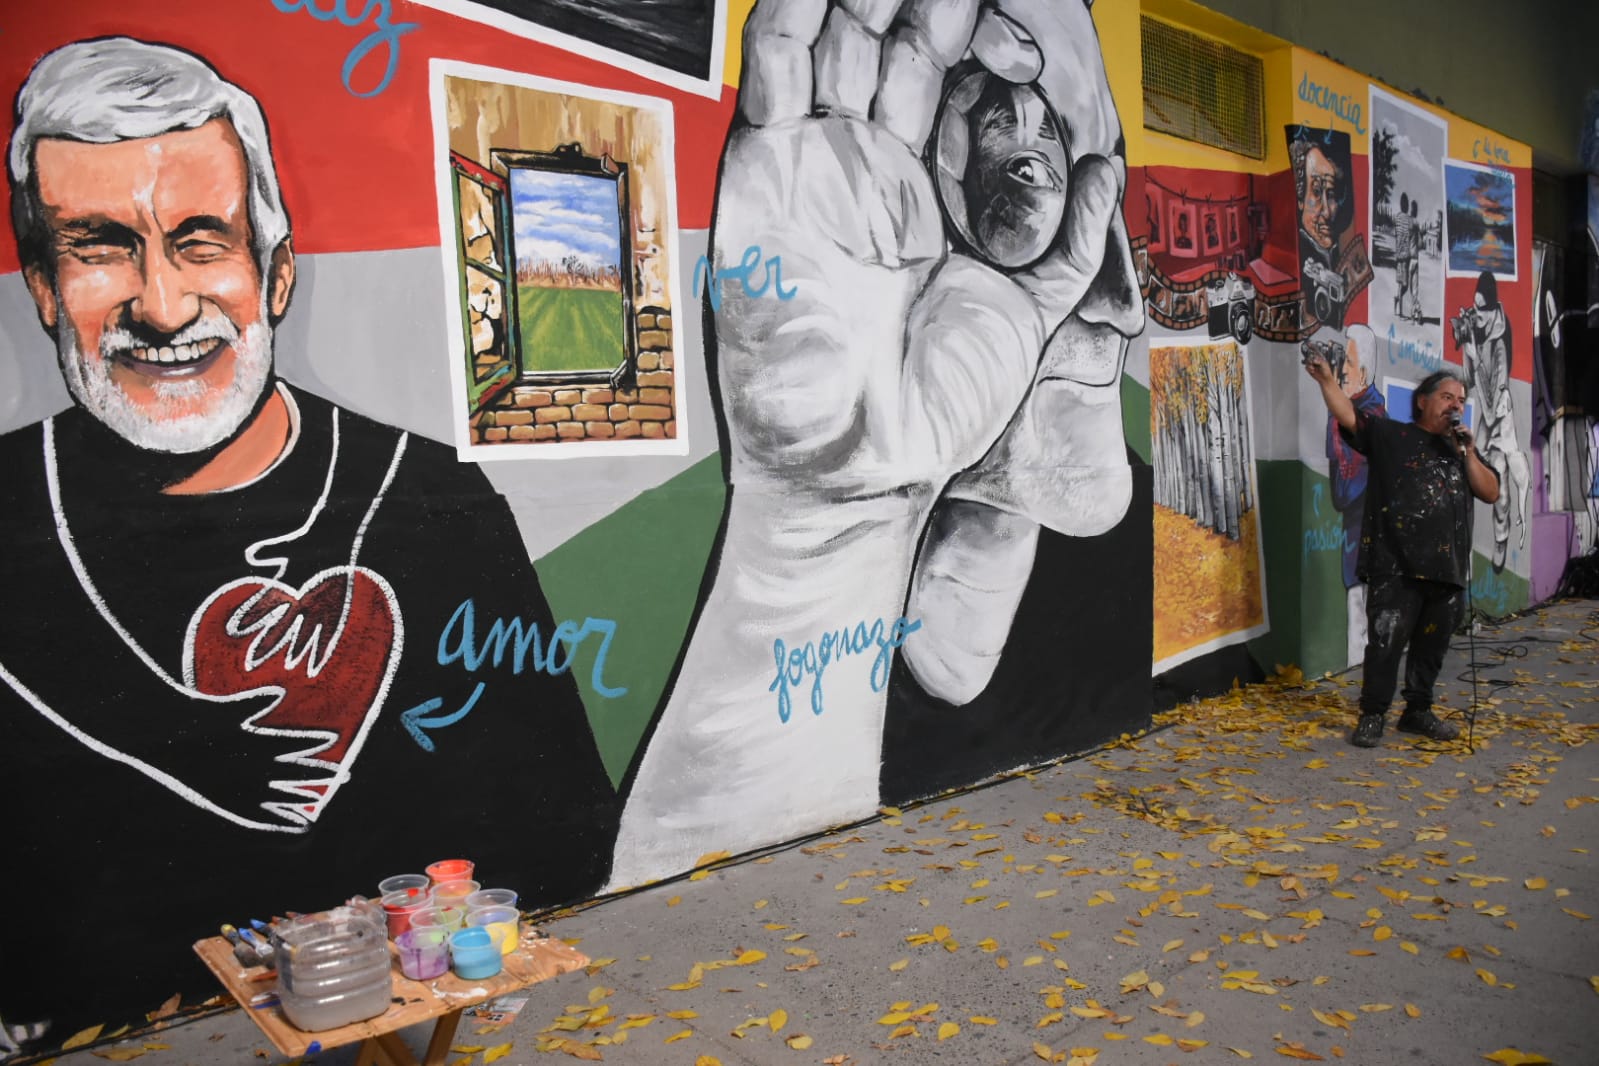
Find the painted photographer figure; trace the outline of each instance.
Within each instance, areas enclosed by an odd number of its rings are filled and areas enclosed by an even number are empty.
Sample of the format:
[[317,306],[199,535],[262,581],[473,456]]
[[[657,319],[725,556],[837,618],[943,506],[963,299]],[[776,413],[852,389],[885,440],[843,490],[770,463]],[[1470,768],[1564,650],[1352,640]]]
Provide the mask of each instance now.
[[1432,713],[1434,687],[1451,635],[1462,620],[1471,569],[1473,498],[1491,503],[1498,497],[1499,479],[1473,445],[1471,431],[1460,423],[1466,396],[1465,384],[1453,369],[1438,370],[1423,380],[1414,390],[1412,423],[1397,422],[1358,408],[1342,388],[1334,370],[1318,352],[1304,362],[1344,440],[1367,458],[1369,475],[1357,573],[1367,584],[1367,635],[1358,721],[1350,743],[1371,748],[1379,742],[1396,685],[1401,654],[1405,654],[1404,709],[1397,728],[1436,740],[1453,740],[1460,731]]

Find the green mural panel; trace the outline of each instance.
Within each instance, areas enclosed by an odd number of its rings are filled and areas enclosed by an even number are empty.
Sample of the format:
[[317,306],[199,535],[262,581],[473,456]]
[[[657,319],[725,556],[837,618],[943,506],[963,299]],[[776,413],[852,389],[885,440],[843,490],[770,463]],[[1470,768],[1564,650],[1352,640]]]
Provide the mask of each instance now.
[[[1468,606],[1474,616],[1485,616],[1490,619],[1498,619],[1526,609],[1531,601],[1530,582],[1507,569],[1495,572],[1489,559],[1480,553],[1473,553],[1473,577],[1469,591]],[[1478,521],[1487,511],[1487,507],[1479,507]]]
[[1277,664],[1287,665],[1298,662],[1301,630],[1300,599],[1300,496],[1304,467],[1299,461],[1263,460],[1257,462],[1257,481],[1259,494],[1270,632],[1249,642],[1249,649],[1256,662],[1269,675]]
[[1150,425],[1150,405],[1148,388],[1125,373],[1121,379],[1121,400],[1125,438],[1128,446],[1146,463],[1151,462],[1152,448]]
[[656,706],[684,642],[722,514],[725,495],[720,456],[712,455],[660,486],[647,491],[537,561],[539,578],[556,618],[606,618],[616,622],[615,636],[605,659],[603,683],[610,688],[626,688],[626,693],[608,699],[594,689],[591,670],[598,642],[584,641],[572,665],[607,772],[618,785]]
[[1301,465],[1303,490],[1299,516],[1300,540],[1297,549],[1301,578],[1300,614],[1301,624],[1301,654],[1295,661],[1308,676],[1346,670],[1348,631],[1347,593],[1342,575],[1342,552],[1345,535],[1342,514],[1332,504],[1330,478]]

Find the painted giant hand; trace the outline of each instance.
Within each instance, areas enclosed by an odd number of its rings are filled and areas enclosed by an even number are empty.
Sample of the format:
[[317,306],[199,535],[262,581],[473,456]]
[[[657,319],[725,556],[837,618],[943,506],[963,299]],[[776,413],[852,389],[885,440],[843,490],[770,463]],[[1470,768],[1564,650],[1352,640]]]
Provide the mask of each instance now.
[[839,0],[761,0],[747,23],[739,108],[723,156],[711,257],[722,272],[763,260],[781,284],[724,284],[713,333],[732,485],[719,561],[674,687],[635,770],[612,875],[619,886],[685,868],[708,851],[740,851],[869,813],[876,804],[887,676],[897,649],[927,691],[959,705],[983,690],[1006,641],[1042,526],[1071,535],[1100,534],[1123,517],[1131,495],[1118,387],[1127,341],[1144,323],[1120,206],[1125,181],[1120,130],[1088,8],[1075,0]]

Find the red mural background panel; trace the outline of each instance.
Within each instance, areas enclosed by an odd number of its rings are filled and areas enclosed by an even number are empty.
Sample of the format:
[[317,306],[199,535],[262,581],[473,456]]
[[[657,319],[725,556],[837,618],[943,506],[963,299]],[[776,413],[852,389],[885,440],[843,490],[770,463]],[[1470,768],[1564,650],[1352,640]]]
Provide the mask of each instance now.
[[[287,206],[294,224],[296,249],[303,254],[421,247],[439,244],[435,175],[444,162],[435,156],[428,74],[429,60],[438,57],[670,100],[675,114],[679,225],[688,230],[709,226],[717,164],[735,93],[726,87],[718,100],[683,92],[606,64],[411,3],[319,1],[320,9],[371,14],[357,26],[314,18],[302,7],[284,13],[270,0],[230,0],[226,3],[143,0],[74,0],[70,19],[55,5],[34,5],[14,16],[0,16],[0,65],[5,93],[12,98],[38,57],[69,41],[102,36],[125,35],[186,48],[209,60],[226,77],[257,97],[266,114]],[[346,58],[374,33],[374,20],[393,6],[387,23],[415,22],[418,28],[372,48],[350,72],[355,92],[369,92],[382,84],[391,46],[399,52],[391,78],[381,91],[362,98],[344,86]],[[15,244],[0,240],[0,273],[19,269]],[[14,124],[13,108],[6,109],[0,131],[8,140]]]

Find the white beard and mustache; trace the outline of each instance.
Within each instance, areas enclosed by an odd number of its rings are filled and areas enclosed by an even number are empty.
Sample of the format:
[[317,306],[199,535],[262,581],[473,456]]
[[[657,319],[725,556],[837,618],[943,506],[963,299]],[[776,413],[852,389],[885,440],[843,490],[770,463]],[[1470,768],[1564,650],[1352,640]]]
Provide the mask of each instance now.
[[231,384],[217,389],[200,376],[169,380],[151,379],[154,403],[137,404],[112,378],[112,360],[121,353],[150,345],[126,329],[111,329],[101,335],[98,360],[85,358],[69,318],[60,317],[57,341],[58,357],[68,390],[79,405],[123,439],[142,449],[183,455],[209,449],[233,437],[252,412],[271,375],[273,331],[268,319],[267,296],[263,293],[259,318],[242,331],[215,305],[202,299],[200,316],[162,343],[172,347],[220,340],[234,351],[234,374]]

